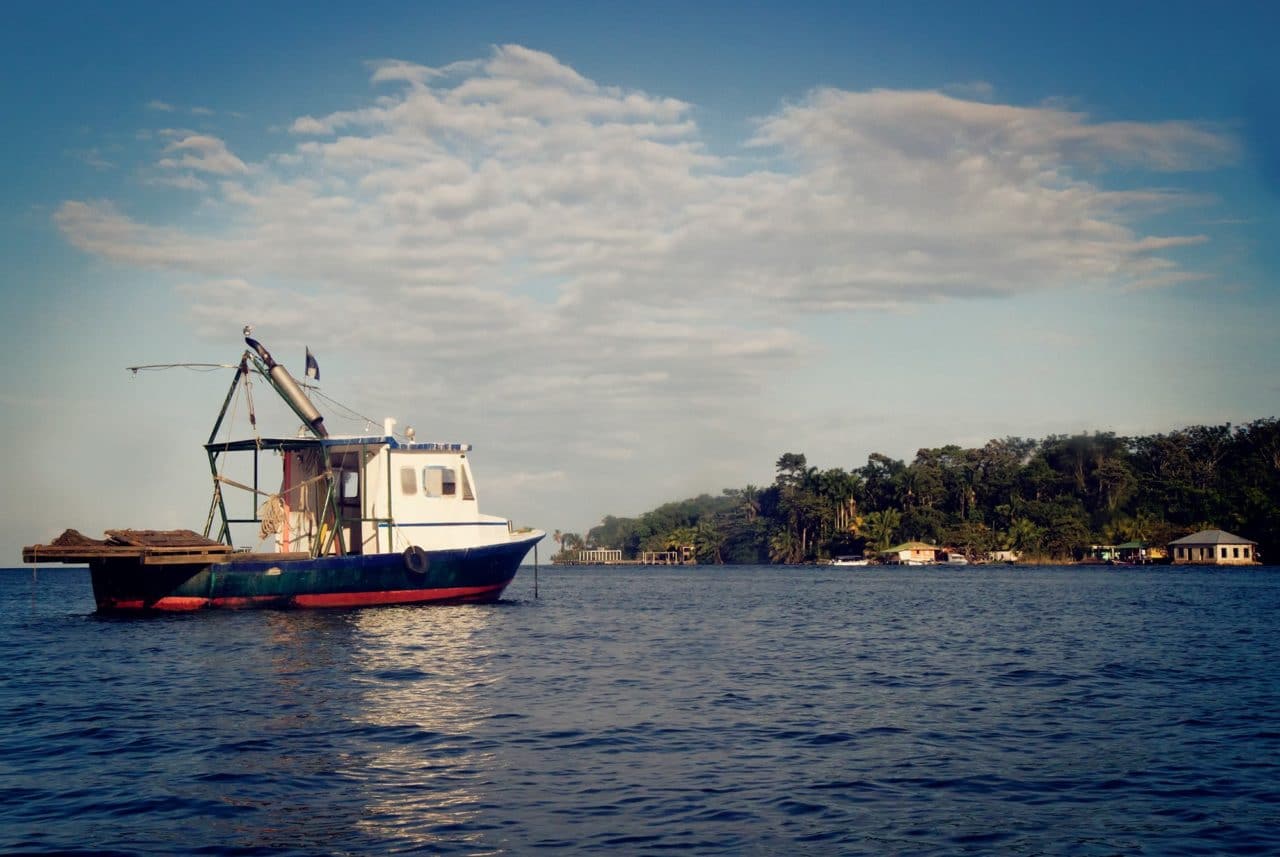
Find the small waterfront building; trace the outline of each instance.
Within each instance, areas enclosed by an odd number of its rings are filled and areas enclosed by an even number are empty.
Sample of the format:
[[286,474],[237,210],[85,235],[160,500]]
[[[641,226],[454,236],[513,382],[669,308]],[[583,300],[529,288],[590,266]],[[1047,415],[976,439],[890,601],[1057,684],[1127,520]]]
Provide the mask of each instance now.
[[1086,559],[1091,562],[1108,562],[1115,559],[1117,545],[1105,545],[1095,544],[1090,546]]
[[680,546],[678,550],[660,551],[645,551],[640,553],[639,563],[643,565],[697,565],[693,546]]
[[1147,544],[1142,541],[1134,540],[1115,546],[1115,560],[1124,563],[1146,563],[1149,559]]
[[1216,529],[1205,530],[1173,541],[1169,544],[1169,553],[1174,564],[1250,565],[1257,563],[1256,542]]
[[581,564],[615,564],[622,562],[622,551],[618,549],[584,549],[578,551],[574,562]]
[[1151,545],[1144,541],[1134,540],[1116,546],[1118,561],[1138,564],[1161,563],[1165,562],[1167,558],[1167,552],[1164,546]]
[[910,541],[891,548],[881,554],[882,558],[887,562],[893,564],[916,565],[937,562],[940,548],[917,541]]
[[1127,564],[1145,564],[1161,557],[1163,551],[1150,549],[1146,542],[1135,540],[1116,545],[1091,545],[1087,560],[1093,562],[1101,562]]

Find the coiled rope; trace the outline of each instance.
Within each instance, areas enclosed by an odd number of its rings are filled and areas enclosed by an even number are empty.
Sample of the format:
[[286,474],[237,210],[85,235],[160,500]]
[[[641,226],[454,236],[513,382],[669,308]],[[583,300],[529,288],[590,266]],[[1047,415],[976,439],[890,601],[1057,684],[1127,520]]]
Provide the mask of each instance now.
[[287,513],[286,507],[283,500],[279,494],[271,494],[265,502],[258,508],[257,513],[260,519],[259,540],[265,540],[269,536],[280,532],[284,525]]

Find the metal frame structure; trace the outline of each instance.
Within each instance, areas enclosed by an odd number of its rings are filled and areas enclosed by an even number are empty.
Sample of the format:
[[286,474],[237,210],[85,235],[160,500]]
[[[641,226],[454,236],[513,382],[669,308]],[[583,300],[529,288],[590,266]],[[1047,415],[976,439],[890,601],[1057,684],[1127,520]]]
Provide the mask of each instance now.
[[[285,395],[263,361],[250,350],[246,350],[241,359],[205,446],[213,479],[213,493],[203,535],[209,539],[216,517],[222,518],[216,540],[234,548],[230,525],[261,523],[256,502],[252,518],[230,517],[222,489],[223,482],[218,466],[220,456],[232,452],[253,452],[253,480],[251,486],[245,486],[256,497],[264,493],[259,486],[259,453],[264,450],[290,451],[319,450],[323,457],[325,480],[325,496],[317,520],[324,523],[332,517],[332,526],[327,534],[322,528],[320,538],[312,540],[311,553],[312,558],[334,552],[338,555],[346,554],[348,549],[344,539],[345,526],[355,521],[344,519],[340,502],[336,496],[337,485],[328,448],[340,444],[344,446],[368,443],[359,438],[331,441],[321,434],[290,397]],[[238,386],[254,372],[263,378],[300,419],[313,436],[288,439],[258,438],[219,442],[217,438]],[[361,454],[357,469],[361,510],[357,520],[378,522],[385,519],[366,518],[365,469],[368,458]],[[251,411],[249,420],[256,425],[256,420]]]

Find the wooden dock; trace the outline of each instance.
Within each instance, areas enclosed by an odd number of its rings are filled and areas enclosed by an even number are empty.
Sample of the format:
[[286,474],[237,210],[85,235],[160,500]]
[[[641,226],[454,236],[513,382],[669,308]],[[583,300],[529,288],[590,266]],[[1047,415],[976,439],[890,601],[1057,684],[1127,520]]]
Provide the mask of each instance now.
[[557,560],[556,564],[572,566],[586,565],[623,566],[685,566],[697,564],[691,550],[681,551],[643,551],[637,559],[624,559],[621,550],[613,549],[586,549],[578,551],[573,558]]

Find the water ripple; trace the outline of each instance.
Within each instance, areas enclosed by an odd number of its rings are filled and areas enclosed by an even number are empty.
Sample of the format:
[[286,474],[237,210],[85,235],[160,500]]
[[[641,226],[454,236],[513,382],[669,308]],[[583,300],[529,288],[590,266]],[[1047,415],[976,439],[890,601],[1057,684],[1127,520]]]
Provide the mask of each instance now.
[[1133,574],[1077,569],[833,572],[762,569],[542,570],[539,599],[523,575],[500,605],[336,611],[234,612],[134,619],[95,616],[84,572],[3,572],[0,581],[0,853],[238,854],[499,854],[587,852],[734,854],[1263,854],[1280,852],[1280,577],[1271,571],[1156,570]]

